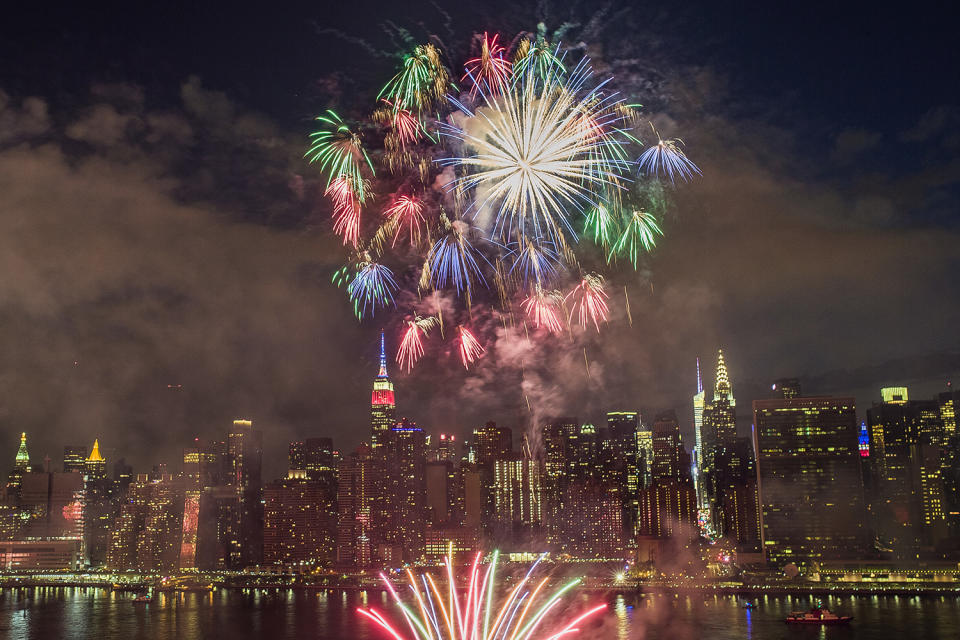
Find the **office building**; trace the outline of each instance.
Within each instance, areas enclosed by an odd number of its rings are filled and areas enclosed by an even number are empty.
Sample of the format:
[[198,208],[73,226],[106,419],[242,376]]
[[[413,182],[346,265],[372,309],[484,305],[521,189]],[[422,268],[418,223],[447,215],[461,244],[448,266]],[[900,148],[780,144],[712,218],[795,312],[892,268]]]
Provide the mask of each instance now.
[[822,559],[857,558],[865,551],[867,533],[864,523],[864,510],[859,465],[858,430],[854,398],[796,397],[754,401],[754,444],[761,516],[761,542],[767,561],[778,568],[793,563],[801,567]]
[[335,486],[325,480],[293,477],[275,481],[264,486],[264,518],[263,549],[264,563],[302,569],[328,567],[334,563],[336,554],[337,504]]

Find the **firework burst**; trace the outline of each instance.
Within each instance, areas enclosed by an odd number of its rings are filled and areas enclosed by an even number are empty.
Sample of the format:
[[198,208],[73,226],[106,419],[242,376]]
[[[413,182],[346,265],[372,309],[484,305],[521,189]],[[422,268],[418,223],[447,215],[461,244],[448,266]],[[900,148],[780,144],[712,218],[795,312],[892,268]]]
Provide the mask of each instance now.
[[450,86],[449,72],[442,63],[440,51],[433,44],[425,44],[416,47],[412,52],[404,57],[403,67],[385,86],[378,97],[387,99],[396,109],[415,110],[418,114],[429,109],[441,100]]
[[[475,217],[489,208],[495,216],[490,235],[510,240],[525,237],[545,237],[557,243],[563,242],[563,233],[574,233],[569,221],[570,211],[579,211],[597,201],[597,193],[608,187],[619,185],[629,164],[618,159],[625,156],[616,132],[620,117],[608,107],[613,103],[595,91],[579,97],[578,90],[590,73],[580,68],[570,82],[562,83],[555,79],[540,89],[529,74],[522,77],[502,96],[482,94],[485,104],[473,111],[457,100],[453,102],[463,114],[474,120],[471,127],[449,125],[442,131],[473,153],[441,162],[459,167],[464,173],[454,184],[460,190],[474,193],[478,197],[471,205]],[[587,130],[583,125],[585,117],[593,123]],[[598,127],[604,134],[595,134]]]
[[469,368],[469,364],[474,362],[484,353],[484,349],[472,332],[462,326],[457,327],[458,335],[458,348],[461,360],[464,368]]
[[[499,553],[494,552],[484,571],[479,553],[475,557],[464,585],[457,585],[451,550],[445,558],[445,576],[421,575],[419,581],[409,568],[407,576],[410,595],[404,601],[386,576],[380,575],[411,634],[404,636],[375,608],[357,608],[358,612],[384,630],[395,640],[555,640],[572,636],[587,619],[606,609],[606,604],[595,605],[569,620],[557,619],[555,614],[565,595],[579,583],[579,579],[571,580],[552,592],[548,589],[549,577],[534,581],[533,576],[541,560],[535,562],[516,586],[508,590],[498,588],[496,575]],[[445,580],[447,594],[440,593]]]
[[544,290],[540,285],[536,285],[533,291],[521,304],[521,308],[526,312],[529,318],[536,328],[544,327],[552,333],[557,334],[562,333],[564,329],[563,318],[563,305],[564,299],[559,291],[549,290]]
[[[361,166],[364,162],[374,174],[374,169],[358,135],[332,110],[327,110],[327,116],[320,116],[315,119],[321,124],[321,129],[311,134],[311,145],[305,156],[310,162],[319,164],[321,170],[328,173],[328,185],[334,180],[343,177],[349,178],[357,188],[362,188],[364,183],[361,173]],[[365,194],[360,190],[357,195],[361,201],[365,199]]]
[[657,136],[658,142],[642,153],[638,159],[638,167],[640,171],[651,175],[668,177],[672,185],[677,177],[685,181],[692,179],[694,175],[702,175],[700,169],[688,158],[680,147],[683,143],[681,139],[663,140],[651,123],[651,127]]
[[449,284],[453,284],[458,294],[465,292],[469,300],[472,280],[476,279],[486,284],[476,257],[486,260],[472,245],[467,236],[470,227],[461,221],[450,222],[444,216],[446,232],[434,245],[426,260],[429,264],[430,284],[437,289],[445,289]]
[[[454,77],[437,45],[424,43],[409,50],[378,96],[369,118],[347,121],[331,110],[319,117],[305,157],[323,172],[333,207],[333,229],[348,249],[348,264],[334,274],[336,285],[345,288],[357,316],[363,319],[394,305],[394,294],[402,288],[406,297],[437,297],[451,291],[448,314],[456,326],[467,319],[480,327],[493,327],[492,312],[506,319],[521,311],[526,325],[544,329],[536,339],[562,333],[574,324],[598,328],[612,316],[607,288],[614,284],[613,270],[627,262],[637,269],[643,253],[655,248],[676,185],[701,173],[686,155],[680,138],[665,140],[651,127],[657,143],[645,148],[631,131],[647,123],[640,106],[617,93],[615,77],[597,82],[582,49],[551,42],[543,25],[534,33],[521,34],[508,45],[498,34],[477,34],[476,53]],[[443,318],[401,318],[389,312],[403,338],[396,359],[409,371],[422,356],[427,332]],[[484,351],[477,337],[461,326],[447,336],[457,347],[466,368]],[[386,200],[375,199],[373,191],[395,194]],[[630,320],[629,293],[624,286],[624,303]],[[465,82],[460,89],[450,80],[462,75]],[[489,331],[479,336],[486,344],[493,339]]]
[[407,328],[400,343],[396,359],[398,363],[409,372],[417,361],[424,355],[423,338],[430,330],[440,322],[433,316],[425,318],[416,315],[413,320],[407,321]]
[[360,311],[361,317],[368,314],[373,315],[377,306],[385,307],[394,303],[393,293],[399,289],[392,272],[389,268],[372,260],[368,255],[359,265],[356,274],[347,288],[351,300]]
[[423,203],[412,196],[403,195],[396,198],[388,208],[384,210],[384,214],[394,229],[393,246],[403,230],[407,231],[412,246],[420,243],[422,226],[425,222],[423,215]]
[[505,48],[498,43],[499,35],[495,34],[491,39],[485,31],[482,38],[480,56],[467,61],[465,65],[465,73],[462,80],[470,79],[473,83],[472,95],[476,96],[477,92],[483,89],[494,95],[501,93],[505,88],[511,75],[511,63],[504,58]]
[[597,274],[587,274],[575,288],[565,297],[565,301],[571,301],[570,319],[577,317],[580,325],[586,328],[591,321],[599,333],[599,323],[607,321],[609,311],[607,302],[608,296],[604,289],[604,278]]
[[636,270],[641,250],[649,251],[655,247],[657,235],[664,235],[654,215],[642,210],[635,210],[630,214],[623,232],[608,254],[608,261],[615,255],[626,256]]

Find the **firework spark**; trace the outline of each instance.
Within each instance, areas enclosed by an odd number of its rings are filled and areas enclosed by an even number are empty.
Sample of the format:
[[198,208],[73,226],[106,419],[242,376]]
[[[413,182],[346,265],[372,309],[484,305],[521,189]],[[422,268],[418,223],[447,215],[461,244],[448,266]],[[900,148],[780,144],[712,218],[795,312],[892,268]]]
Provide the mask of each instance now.
[[564,330],[562,306],[564,299],[558,291],[548,291],[537,285],[532,292],[521,304],[521,308],[525,311],[536,328],[544,327],[552,333],[559,334]]
[[406,368],[407,372],[411,371],[415,363],[425,354],[422,340],[432,328],[438,324],[438,319],[432,316],[425,318],[416,315],[413,320],[407,321],[407,328],[400,343],[396,359],[399,365]]
[[597,274],[587,274],[575,288],[565,297],[565,301],[572,300],[570,315],[571,319],[575,316],[579,319],[579,324],[585,328],[592,322],[599,333],[599,323],[607,321],[609,311],[607,301],[608,295],[604,289],[604,278]]
[[377,99],[385,98],[397,109],[413,110],[420,114],[441,100],[450,86],[449,73],[441,60],[440,50],[431,44],[419,45],[409,54],[404,57],[403,67],[384,87]]
[[623,232],[608,254],[608,261],[615,255],[625,255],[636,270],[641,249],[648,251],[655,247],[657,235],[664,235],[655,218],[652,214],[642,210],[635,210],[630,215]]
[[469,364],[471,364],[483,354],[484,349],[477,339],[469,330],[462,326],[458,326],[458,334],[459,351],[462,363],[465,368],[469,368]]
[[495,34],[491,39],[485,31],[482,39],[480,56],[467,61],[465,65],[465,73],[462,80],[471,79],[474,85],[471,94],[474,96],[483,89],[494,95],[501,93],[505,89],[511,74],[511,63],[504,58],[505,49],[498,43],[499,35]]
[[558,48],[554,48],[544,37],[539,36],[533,41],[525,37],[519,42],[514,56],[514,74],[518,76],[528,73],[536,74],[541,80],[546,81],[553,76],[561,76],[567,72],[562,61],[558,54]]
[[[546,588],[549,577],[535,582],[532,577],[541,560],[535,562],[516,586],[507,590],[498,589],[496,574],[500,552],[494,552],[485,570],[481,566],[481,555],[477,554],[471,566],[464,585],[457,585],[451,547],[445,559],[445,576],[421,575],[419,581],[409,568],[407,577],[410,596],[404,601],[386,576],[381,577],[410,631],[410,635],[404,636],[375,608],[357,608],[358,612],[384,630],[395,640],[531,640],[536,639],[555,640],[572,636],[584,621],[606,609],[605,603],[588,609],[568,622],[549,615],[556,610],[565,595],[579,583],[579,579],[570,581],[551,593]],[[445,580],[447,594],[440,593]]]
[[467,236],[468,226],[462,221],[449,222],[445,217],[446,234],[435,243],[428,256],[431,283],[434,288],[442,289],[452,282],[458,294],[465,292],[469,299],[472,280],[477,279],[486,284],[476,258],[478,256],[485,262],[485,258],[472,245]]
[[638,167],[640,171],[653,175],[662,175],[668,177],[673,184],[677,176],[684,181],[692,179],[694,174],[702,175],[700,170],[685,154],[679,145],[684,145],[681,139],[663,140],[651,123],[651,127],[657,135],[658,142],[642,153],[638,159]]
[[[375,173],[371,162],[362,144],[359,136],[332,110],[327,110],[328,116],[319,116],[315,119],[321,123],[322,129],[309,135],[312,143],[305,156],[310,163],[318,163],[322,171],[328,171],[328,184],[341,177],[349,177],[358,189],[362,189],[364,182],[361,172],[361,165],[364,161],[372,173]],[[358,191],[358,196],[361,201],[366,197],[364,191]]]
[[393,293],[399,288],[389,268],[372,260],[368,255],[358,267],[356,275],[347,288],[351,300],[361,311],[361,316],[365,316],[369,312],[371,316],[374,315],[377,306],[385,307],[394,303]]
[[411,245],[416,245],[420,243],[422,226],[425,222],[423,215],[423,203],[411,196],[403,195],[396,198],[390,206],[384,210],[384,214],[392,225],[394,230],[393,246],[403,230],[407,230]]
[[514,271],[518,271],[522,274],[524,283],[531,281],[537,284],[543,285],[558,274],[561,257],[551,242],[546,241],[540,242],[526,239],[523,245],[514,247],[504,258],[514,260],[507,275],[512,275]]
[[[460,191],[471,191],[479,197],[472,205],[475,216],[491,207],[495,217],[491,235],[509,240],[527,236],[547,238],[560,244],[564,232],[574,233],[569,221],[569,210],[580,211],[596,202],[599,193],[607,187],[617,188],[628,166],[617,126],[622,118],[610,106],[614,103],[594,90],[580,97],[577,91],[591,73],[582,67],[563,84],[556,80],[541,89],[529,76],[521,77],[501,96],[482,93],[484,105],[475,112],[459,102],[452,101],[474,125],[463,127],[451,124],[444,127],[443,132],[461,143],[472,154],[441,161],[458,167],[465,173],[453,183]],[[592,122],[587,133],[583,126],[584,118]]]
[[362,185],[359,189],[355,187],[353,177],[349,175],[343,175],[330,182],[324,194],[330,196],[334,205],[334,232],[341,237],[344,245],[348,244],[356,248],[359,242],[360,228],[361,203],[357,192],[363,189]]

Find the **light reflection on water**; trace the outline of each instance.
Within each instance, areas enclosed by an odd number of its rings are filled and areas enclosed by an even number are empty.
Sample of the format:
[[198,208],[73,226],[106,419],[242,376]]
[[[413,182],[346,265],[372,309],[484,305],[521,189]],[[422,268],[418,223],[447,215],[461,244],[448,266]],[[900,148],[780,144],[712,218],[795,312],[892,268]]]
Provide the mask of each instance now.
[[[358,618],[354,609],[371,604],[393,613],[386,592],[378,590],[360,592],[271,590],[219,591],[212,593],[160,593],[149,605],[132,605],[133,594],[90,588],[0,589],[0,638],[38,640],[94,638],[98,640],[197,638],[332,640],[342,638],[383,638],[380,634]],[[712,594],[678,594],[610,595],[608,617],[582,629],[579,637],[602,640],[872,640],[960,638],[960,600],[949,596],[824,596],[821,601],[833,611],[855,617],[851,627],[794,628],[782,622],[788,612],[812,606],[809,596],[761,596],[752,598]],[[569,613],[591,606],[599,596],[582,593],[571,599]],[[748,600],[758,605],[754,610],[742,608]]]

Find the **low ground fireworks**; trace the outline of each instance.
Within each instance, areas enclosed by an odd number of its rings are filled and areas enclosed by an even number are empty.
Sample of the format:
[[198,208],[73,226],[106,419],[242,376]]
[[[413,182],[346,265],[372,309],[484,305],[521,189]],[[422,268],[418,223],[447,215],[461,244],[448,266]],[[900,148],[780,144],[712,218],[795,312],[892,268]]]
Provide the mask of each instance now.
[[540,559],[531,566],[524,577],[511,586],[498,583],[497,571],[499,552],[494,552],[488,564],[481,564],[481,553],[476,555],[466,579],[458,583],[454,568],[451,549],[445,560],[445,575],[434,576],[428,573],[417,576],[407,568],[407,583],[398,589],[381,573],[382,579],[400,613],[401,622],[395,622],[373,607],[358,609],[358,613],[370,620],[394,640],[554,640],[575,636],[595,616],[607,608],[605,603],[577,611],[572,617],[565,614],[564,598],[580,581],[574,579],[557,588],[550,586],[550,577],[534,578]]

